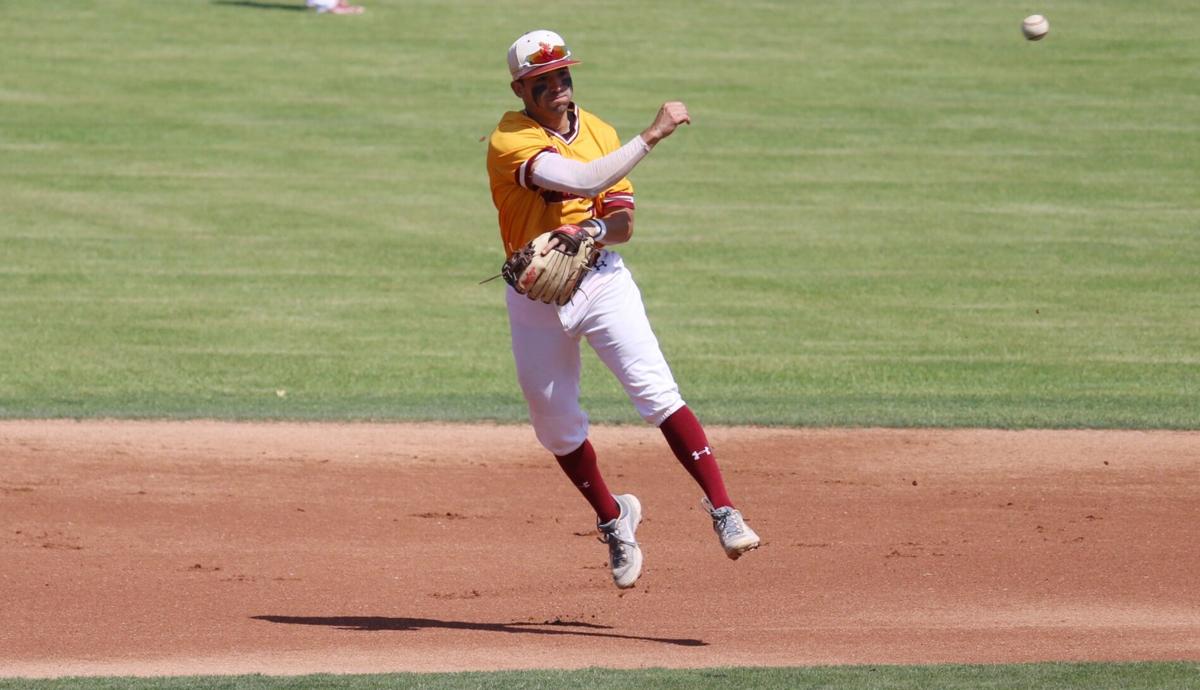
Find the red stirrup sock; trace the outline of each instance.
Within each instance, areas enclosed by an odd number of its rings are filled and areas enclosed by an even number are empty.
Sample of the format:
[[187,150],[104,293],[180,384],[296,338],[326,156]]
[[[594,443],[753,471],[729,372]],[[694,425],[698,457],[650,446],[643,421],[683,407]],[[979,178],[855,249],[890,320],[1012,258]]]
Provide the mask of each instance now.
[[660,427],[671,449],[679,461],[700,486],[714,507],[719,508],[732,505],[728,495],[714,454],[701,424],[687,406],[683,406],[664,421]]
[[555,456],[560,466],[580,492],[594,509],[600,522],[603,523],[619,517],[620,509],[599,471],[595,452],[589,441],[585,439],[582,445],[574,451],[564,456]]

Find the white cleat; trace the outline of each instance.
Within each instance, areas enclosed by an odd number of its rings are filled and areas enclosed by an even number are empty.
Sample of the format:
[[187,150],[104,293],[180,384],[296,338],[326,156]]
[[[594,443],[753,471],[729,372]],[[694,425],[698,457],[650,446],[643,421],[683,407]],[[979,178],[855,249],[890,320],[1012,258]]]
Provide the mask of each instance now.
[[714,531],[717,535],[726,554],[731,559],[736,560],[746,552],[758,548],[760,544],[760,537],[745,522],[739,510],[726,506],[715,510],[710,501],[706,497],[701,500],[703,506],[712,518]]
[[600,541],[608,544],[610,565],[614,582],[619,589],[632,588],[642,572],[643,554],[635,538],[635,532],[641,521],[641,504],[633,494],[614,496],[620,508],[620,516],[605,523],[596,525],[600,532]]

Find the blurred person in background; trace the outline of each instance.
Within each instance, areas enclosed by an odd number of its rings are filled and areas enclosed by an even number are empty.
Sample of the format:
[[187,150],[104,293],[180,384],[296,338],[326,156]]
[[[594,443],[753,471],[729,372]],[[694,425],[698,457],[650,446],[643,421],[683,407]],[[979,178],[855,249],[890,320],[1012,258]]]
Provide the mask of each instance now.
[[306,3],[309,8],[315,8],[318,14],[360,14],[364,12],[363,6],[351,5],[345,0],[306,0]]

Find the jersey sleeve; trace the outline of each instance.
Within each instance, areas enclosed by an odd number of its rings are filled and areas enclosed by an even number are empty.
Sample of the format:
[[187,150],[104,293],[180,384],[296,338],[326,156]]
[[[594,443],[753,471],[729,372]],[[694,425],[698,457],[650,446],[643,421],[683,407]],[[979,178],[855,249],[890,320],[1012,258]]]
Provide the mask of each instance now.
[[489,170],[493,178],[505,180],[529,190],[538,190],[531,178],[532,167],[538,156],[548,152],[557,152],[538,128],[528,127],[502,127],[492,133],[489,145],[488,160]]

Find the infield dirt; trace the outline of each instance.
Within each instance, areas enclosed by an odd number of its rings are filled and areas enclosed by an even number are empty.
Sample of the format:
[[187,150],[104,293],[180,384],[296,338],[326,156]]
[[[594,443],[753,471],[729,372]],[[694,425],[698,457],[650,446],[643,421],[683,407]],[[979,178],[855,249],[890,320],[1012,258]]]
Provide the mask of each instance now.
[[535,668],[974,662],[1200,660],[1200,551],[1196,547],[1200,432],[708,429],[734,499],[764,539],[763,548],[734,563],[725,558],[698,503],[700,493],[652,427],[597,427],[592,436],[612,489],[641,497],[646,568],[635,590],[613,588],[588,508],[526,427],[489,425],[271,424],[204,422],[0,421],[0,676],[133,675],[418,671]]

